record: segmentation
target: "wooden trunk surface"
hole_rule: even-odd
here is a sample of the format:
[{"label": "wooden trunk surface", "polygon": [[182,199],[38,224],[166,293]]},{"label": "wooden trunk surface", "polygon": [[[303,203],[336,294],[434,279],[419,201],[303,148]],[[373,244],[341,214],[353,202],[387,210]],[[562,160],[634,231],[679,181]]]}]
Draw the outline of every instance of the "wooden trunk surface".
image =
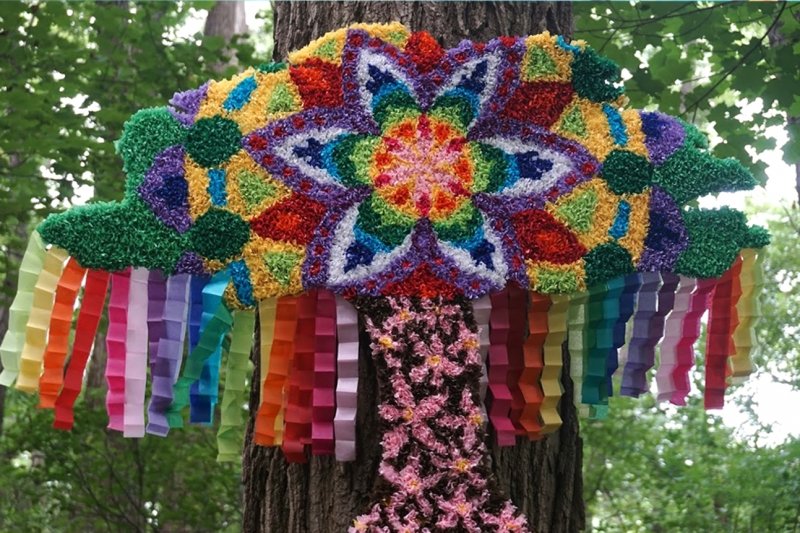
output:
[{"label": "wooden trunk surface", "polygon": [[[376,376],[367,338],[362,334],[358,399],[358,460],[352,463],[338,463],[331,457],[311,457],[307,464],[288,464],[279,448],[266,448],[252,445],[253,418],[249,424],[243,463],[244,507],[244,531],[251,533],[325,533],[346,531],[355,517],[367,510],[380,459]],[[449,48],[464,39],[486,41],[498,35],[528,35],[547,30],[570,37],[572,33],[571,4],[555,2],[280,2],[275,2],[275,59],[284,60],[289,50],[298,48],[329,31],[356,22],[386,22],[398,19],[413,31],[425,30],[441,40],[442,45]],[[584,528],[584,505],[582,495],[581,446],[575,409],[571,401],[563,401],[560,407],[564,423],[560,431],[541,441],[531,442],[519,438],[516,446],[503,449],[491,444],[494,471],[502,489],[527,516],[532,530],[544,532],[578,532]],[[564,398],[571,398],[572,390],[565,351]],[[251,387],[250,412],[255,414],[258,404],[258,387]],[[253,360],[256,365],[260,359],[256,341]]]}]

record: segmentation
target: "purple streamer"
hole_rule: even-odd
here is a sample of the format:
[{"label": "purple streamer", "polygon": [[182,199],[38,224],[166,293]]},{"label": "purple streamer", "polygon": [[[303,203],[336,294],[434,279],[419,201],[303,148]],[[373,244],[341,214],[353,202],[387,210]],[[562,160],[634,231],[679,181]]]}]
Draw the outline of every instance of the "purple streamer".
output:
[{"label": "purple streamer", "polygon": [[189,275],[181,274],[170,277],[166,284],[166,300],[160,321],[163,325],[160,336],[156,344],[155,357],[151,363],[152,385],[152,393],[148,411],[147,433],[165,437],[170,430],[166,415],[173,398],[173,385],[177,379],[183,353],[187,318],[189,294]]}]

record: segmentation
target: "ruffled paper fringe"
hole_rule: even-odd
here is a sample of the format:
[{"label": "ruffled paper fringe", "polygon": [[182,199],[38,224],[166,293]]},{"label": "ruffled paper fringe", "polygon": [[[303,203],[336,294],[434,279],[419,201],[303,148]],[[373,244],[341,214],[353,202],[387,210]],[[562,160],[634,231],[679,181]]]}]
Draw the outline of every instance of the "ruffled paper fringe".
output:
[{"label": "ruffled paper fringe", "polygon": [[[162,435],[183,424],[183,407],[192,402],[193,413],[211,409],[202,423],[213,423],[219,375],[209,363],[227,347],[218,441],[220,461],[238,460],[242,444],[248,381],[260,391],[254,436],[256,444],[282,447],[289,461],[305,461],[308,455],[335,455],[341,461],[355,460],[358,371],[358,315],[348,301],[325,290],[260,302],[258,311],[228,311],[222,299],[228,275],[197,279],[182,275],[167,279],[140,269],[115,273],[84,269],[57,247],[46,248],[35,233],[24,257],[19,290],[11,308],[9,330],[0,348],[4,369],[1,383],[28,392],[40,392],[40,407],[55,408],[55,428],[70,429],[74,423],[73,406],[81,390],[84,371],[94,341],[109,285],[113,288],[108,306],[107,367],[109,426],[130,436],[142,436],[147,413],[147,433]],[[599,418],[606,416],[609,396],[615,393],[614,376],[620,376],[619,395],[638,396],[650,389],[648,374],[655,370],[659,400],[681,405],[689,392],[689,377],[703,314],[709,310],[704,395],[706,408],[721,408],[726,387],[752,373],[751,355],[756,346],[754,327],[760,316],[758,299],[763,283],[763,252],[747,248],[720,279],[693,279],[651,272],[632,274],[569,296],[528,293],[514,286],[473,303],[484,363],[485,411],[500,445],[514,445],[518,436],[534,440],[558,430],[562,422],[557,409],[562,395],[562,344],[568,343],[575,404],[583,414]],[[259,323],[260,376],[250,376],[254,324]],[[144,395],[148,350],[152,396],[145,414]],[[75,325],[72,317],[80,287],[84,288]],[[187,358],[182,360],[187,329],[192,346]],[[74,326],[74,343],[68,355],[68,339]]]}]

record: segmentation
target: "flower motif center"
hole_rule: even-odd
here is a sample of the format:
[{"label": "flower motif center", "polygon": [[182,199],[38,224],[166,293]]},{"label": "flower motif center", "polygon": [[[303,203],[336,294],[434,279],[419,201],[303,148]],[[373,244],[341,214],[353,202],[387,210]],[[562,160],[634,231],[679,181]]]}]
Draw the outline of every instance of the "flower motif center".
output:
[{"label": "flower motif center", "polygon": [[399,211],[415,219],[426,218],[437,221],[447,218],[468,201],[472,193],[472,165],[466,140],[461,132],[446,122],[423,114],[417,117],[404,119],[391,127],[385,132],[375,153],[372,180],[378,194],[390,205]]}]

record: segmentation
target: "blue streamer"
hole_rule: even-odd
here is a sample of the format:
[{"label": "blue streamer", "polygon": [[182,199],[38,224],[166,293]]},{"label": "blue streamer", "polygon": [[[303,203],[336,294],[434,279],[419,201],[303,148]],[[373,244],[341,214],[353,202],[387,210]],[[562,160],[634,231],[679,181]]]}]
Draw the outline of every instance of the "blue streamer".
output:
[{"label": "blue streamer", "polygon": [[[213,424],[214,409],[218,399],[219,375],[221,363],[221,339],[220,346],[204,363],[200,379],[192,384],[190,390],[190,423]],[[191,304],[189,330],[190,348],[194,350],[207,323],[213,315],[217,305],[204,295],[205,288],[212,282],[217,283],[218,274],[212,281],[205,277],[193,277],[191,288]]]}]

